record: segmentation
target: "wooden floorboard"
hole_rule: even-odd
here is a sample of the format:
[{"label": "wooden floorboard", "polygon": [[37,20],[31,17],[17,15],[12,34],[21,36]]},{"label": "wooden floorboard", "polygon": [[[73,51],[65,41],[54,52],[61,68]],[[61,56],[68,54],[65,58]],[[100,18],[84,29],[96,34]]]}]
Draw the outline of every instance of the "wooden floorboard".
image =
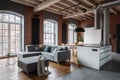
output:
[{"label": "wooden floorboard", "polygon": [[[60,77],[71,72],[72,71],[73,71],[78,68],[77,57],[78,56],[72,56],[70,62],[68,61],[58,64],[50,61],[49,64],[50,64],[49,67],[49,71],[52,73],[47,76],[40,77],[36,74],[33,73],[28,76],[26,73],[19,68],[18,69],[17,63],[14,65],[6,66],[6,60],[8,59],[0,59],[0,80],[55,80]],[[17,61],[17,58],[16,59]]]}]

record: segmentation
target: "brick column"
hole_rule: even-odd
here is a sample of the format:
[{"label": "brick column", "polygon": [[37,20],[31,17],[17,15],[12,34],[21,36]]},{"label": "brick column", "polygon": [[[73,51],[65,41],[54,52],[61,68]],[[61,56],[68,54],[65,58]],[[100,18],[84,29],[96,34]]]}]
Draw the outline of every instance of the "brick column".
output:
[{"label": "brick column", "polygon": [[24,32],[25,30],[24,35],[25,41],[25,45],[31,44],[32,42],[32,29],[31,31],[32,27],[32,22],[33,12],[33,8],[31,7],[26,7],[25,14],[25,21],[24,19],[25,23],[25,27],[24,25],[25,29]]},{"label": "brick column", "polygon": [[59,16],[58,21],[58,45],[61,45],[62,41],[62,28],[63,16]]},{"label": "brick column", "polygon": [[44,11],[40,11],[39,15],[40,14],[39,20],[40,18],[40,23],[39,30],[40,28],[39,32],[40,30],[39,35],[39,39],[40,37],[39,42],[41,44],[43,44],[43,32],[44,20]]}]

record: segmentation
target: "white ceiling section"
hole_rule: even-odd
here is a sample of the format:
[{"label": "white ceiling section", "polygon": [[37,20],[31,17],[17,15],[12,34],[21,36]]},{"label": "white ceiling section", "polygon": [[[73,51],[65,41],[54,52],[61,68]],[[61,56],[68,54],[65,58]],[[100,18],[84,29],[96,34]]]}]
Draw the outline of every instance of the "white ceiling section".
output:
[{"label": "white ceiling section", "polygon": [[[94,16],[94,11],[96,7],[100,4],[104,4],[115,1],[119,1],[117,0],[10,0],[12,1],[26,5],[30,6],[34,8],[34,12],[41,11],[39,10],[44,10],[52,12],[58,14],[63,15],[64,19],[71,18],[77,19],[79,20],[83,20],[92,19]],[[116,6],[111,8],[110,7],[110,12],[114,14],[119,14],[120,12],[120,6]]]}]

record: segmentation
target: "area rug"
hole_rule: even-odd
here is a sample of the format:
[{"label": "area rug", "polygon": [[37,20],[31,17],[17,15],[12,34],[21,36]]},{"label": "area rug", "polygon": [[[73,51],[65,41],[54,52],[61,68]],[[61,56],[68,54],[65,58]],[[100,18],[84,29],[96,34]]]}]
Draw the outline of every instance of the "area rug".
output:
[{"label": "area rug", "polygon": [[97,70],[85,67],[81,67],[83,68],[79,68],[72,72],[57,79],[58,80],[120,80],[120,73],[119,72],[117,73],[118,72],[113,72],[101,70]]}]

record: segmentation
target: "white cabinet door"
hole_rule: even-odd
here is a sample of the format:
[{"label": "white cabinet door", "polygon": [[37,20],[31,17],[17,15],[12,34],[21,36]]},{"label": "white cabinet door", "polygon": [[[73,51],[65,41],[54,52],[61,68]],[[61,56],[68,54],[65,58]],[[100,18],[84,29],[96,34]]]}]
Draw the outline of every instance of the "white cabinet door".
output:
[{"label": "white cabinet door", "polygon": [[80,63],[81,64],[85,66],[97,69],[99,69],[99,52],[98,54],[99,51],[98,50],[100,49],[96,48],[86,47],[82,47],[78,46],[78,60]]}]

